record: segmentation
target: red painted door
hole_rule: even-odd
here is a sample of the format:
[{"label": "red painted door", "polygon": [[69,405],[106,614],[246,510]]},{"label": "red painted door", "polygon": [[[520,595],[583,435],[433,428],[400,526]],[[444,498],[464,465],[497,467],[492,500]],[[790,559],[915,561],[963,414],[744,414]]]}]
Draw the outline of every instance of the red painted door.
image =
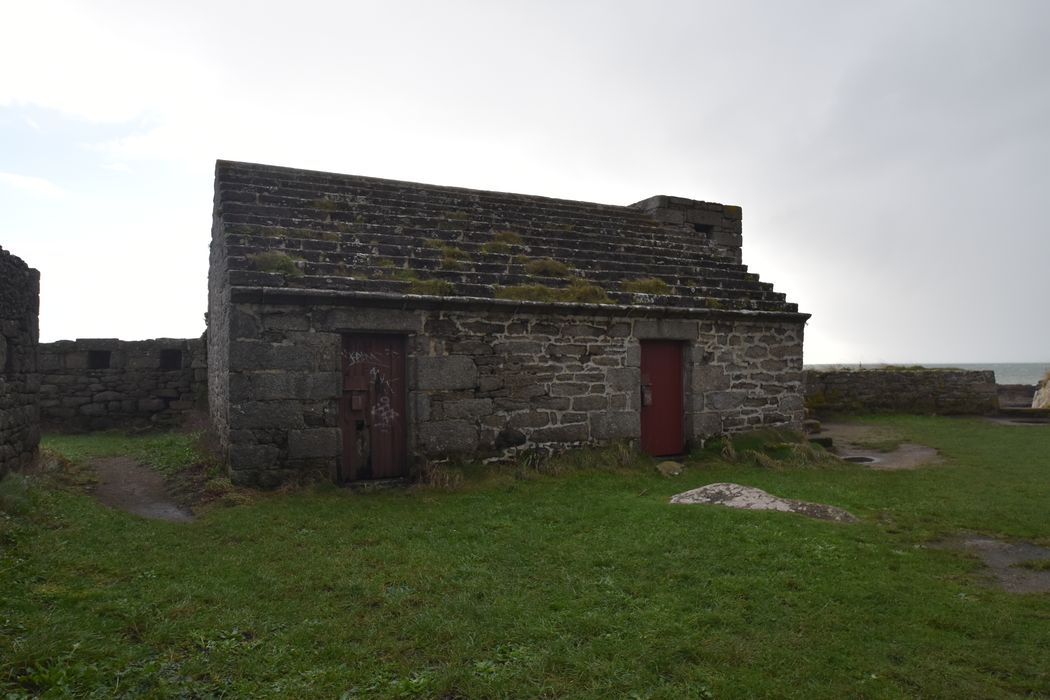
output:
[{"label": "red painted door", "polygon": [[340,425],[342,429],[343,451],[340,477],[342,481],[393,478],[406,475],[407,461],[406,426],[405,338],[397,335],[355,335],[343,336],[342,359],[343,390],[340,406]]},{"label": "red painted door", "polygon": [[651,340],[641,340],[642,405],[641,410],[641,439],[643,451],[654,456],[676,455],[682,453],[684,448],[683,433],[683,389],[682,366],[683,343],[679,341]]}]

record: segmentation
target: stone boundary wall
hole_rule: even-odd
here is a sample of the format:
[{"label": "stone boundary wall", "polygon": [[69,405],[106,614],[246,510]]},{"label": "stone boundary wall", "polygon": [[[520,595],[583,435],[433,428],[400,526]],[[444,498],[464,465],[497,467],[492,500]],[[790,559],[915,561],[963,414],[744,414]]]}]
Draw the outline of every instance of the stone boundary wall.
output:
[{"label": "stone boundary wall", "polygon": [[1039,386],[1038,384],[1027,385],[1017,384],[1013,384],[1007,385],[999,384],[997,388],[1000,408],[1011,407],[1030,407],[1033,403],[1033,398]]},{"label": "stone boundary wall", "polygon": [[20,259],[0,248],[0,478],[9,471],[22,469],[32,466],[38,457],[39,433],[39,415],[37,401],[39,377],[36,373],[37,359],[39,300],[39,272],[30,268]]},{"label": "stone boundary wall", "polygon": [[805,370],[804,375],[806,405],[819,412],[844,413],[871,411],[893,411],[915,413],[984,415],[998,411],[998,395],[994,372],[941,369],[872,369],[868,370]]},{"label": "stone boundary wall", "polygon": [[267,487],[313,474],[315,478],[333,478],[341,455],[339,411],[342,334],[355,332],[404,334],[408,343],[406,424],[409,450],[417,464],[422,460],[459,454],[508,456],[523,450],[554,450],[618,440],[636,440],[640,434],[640,340],[649,339],[682,340],[684,376],[684,434],[687,441],[765,426],[800,428],[804,415],[802,391],[802,320],[759,316],[662,319],[632,318],[611,312],[601,316],[518,308],[406,309],[327,306],[314,299],[308,304],[240,303],[234,298],[226,333],[216,332],[211,350],[229,354],[228,413],[229,422],[216,425],[235,483]]},{"label": "stone boundary wall", "polygon": [[161,339],[138,341],[124,341],[113,339],[79,339],[41,344],[39,350],[41,422],[48,428],[63,430],[97,430],[121,427],[171,426],[180,423],[193,408],[203,407],[207,394],[207,364],[203,341],[199,339]]}]

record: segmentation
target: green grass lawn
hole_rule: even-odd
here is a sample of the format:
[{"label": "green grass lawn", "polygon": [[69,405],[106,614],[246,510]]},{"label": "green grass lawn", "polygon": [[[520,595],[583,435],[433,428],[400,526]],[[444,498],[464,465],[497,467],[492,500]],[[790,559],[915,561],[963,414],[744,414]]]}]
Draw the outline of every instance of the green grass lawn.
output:
[{"label": "green grass lawn", "polygon": [[[88,496],[44,479],[0,483],[0,690],[10,697],[683,698],[787,697],[810,698],[985,698],[1050,696],[1050,594],[1011,595],[987,584],[976,560],[962,553],[924,547],[929,540],[965,530],[1050,544],[1050,430],[948,418],[882,417],[873,419],[908,440],[938,447],[946,458],[943,466],[910,472],[873,472],[857,466],[770,468],[698,456],[680,477],[666,480],[647,467],[564,469],[558,474],[469,478],[454,492],[422,487],[367,494],[328,488],[259,496],[243,506],[211,506],[191,525],[149,521],[100,506]],[[666,504],[671,494],[718,480],[754,485],[780,495],[843,506],[862,520],[851,526],[786,514]],[[187,436],[48,438],[46,444],[76,460],[118,451],[158,459],[169,472],[193,459]]]}]

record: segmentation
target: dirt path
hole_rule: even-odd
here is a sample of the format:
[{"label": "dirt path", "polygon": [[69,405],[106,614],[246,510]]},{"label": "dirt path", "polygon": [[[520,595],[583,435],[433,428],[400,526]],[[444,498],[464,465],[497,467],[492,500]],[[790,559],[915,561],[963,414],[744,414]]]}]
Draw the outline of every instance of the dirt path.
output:
[{"label": "dirt path", "polygon": [[1025,564],[1050,561],[1050,549],[1025,542],[1012,542],[985,537],[973,536],[954,538],[932,543],[932,547],[964,550],[978,556],[992,573],[1001,588],[1009,592],[1024,593],[1050,593],[1050,569],[1033,569],[1025,568]]},{"label": "dirt path", "polygon": [[[863,465],[873,470],[908,470],[940,464],[943,460],[936,450],[927,446],[900,442],[896,433],[889,429],[873,425],[854,423],[824,423],[821,432],[814,437],[832,437],[835,453],[844,459],[857,458],[867,458],[871,460]],[[884,451],[878,447],[880,443],[896,446],[892,449]]]},{"label": "dirt path", "polygon": [[167,493],[163,476],[130,458],[117,457],[92,460],[91,465],[97,472],[98,484],[95,490],[95,497],[108,506],[148,518],[177,522],[188,522],[193,520],[192,513],[177,505]]}]

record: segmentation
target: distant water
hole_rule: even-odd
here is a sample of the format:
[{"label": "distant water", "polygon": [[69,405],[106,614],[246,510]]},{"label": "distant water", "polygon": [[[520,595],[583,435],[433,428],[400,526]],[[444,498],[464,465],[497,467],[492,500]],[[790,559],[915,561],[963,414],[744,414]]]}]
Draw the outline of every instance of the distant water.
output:
[{"label": "distant water", "polygon": [[[905,366],[918,365],[933,368],[955,368],[969,370],[991,370],[995,372],[996,384],[1024,384],[1029,385],[1038,383],[1050,370],[1050,362],[1043,363],[997,363],[973,364],[894,363]],[[851,364],[819,364],[815,365],[806,365],[806,369],[829,369],[840,368],[855,369],[859,365]],[[861,366],[869,368],[877,368],[884,365],[873,364]]]}]

